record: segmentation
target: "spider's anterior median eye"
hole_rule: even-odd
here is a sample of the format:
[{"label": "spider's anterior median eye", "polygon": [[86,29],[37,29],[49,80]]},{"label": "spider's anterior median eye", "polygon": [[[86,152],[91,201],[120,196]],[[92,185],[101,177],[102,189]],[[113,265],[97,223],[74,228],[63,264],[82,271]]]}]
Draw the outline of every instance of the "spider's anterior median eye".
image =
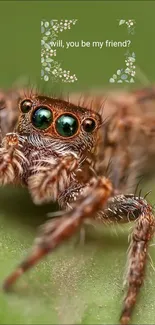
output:
[{"label": "spider's anterior median eye", "polygon": [[84,131],[88,132],[92,132],[96,127],[96,123],[95,123],[94,119],[90,118],[88,118],[84,120],[82,124],[83,126]]},{"label": "spider's anterior median eye", "polygon": [[70,137],[76,134],[76,133],[78,129],[79,125],[78,121],[76,117],[70,114],[66,114],[59,116],[57,120],[56,121],[56,130],[58,133],[60,135],[64,137]]},{"label": "spider's anterior median eye", "polygon": [[27,113],[31,110],[32,106],[32,102],[29,100],[25,100],[21,102],[20,105],[21,110],[23,113]]},{"label": "spider's anterior median eye", "polygon": [[53,120],[53,116],[52,112],[49,108],[45,107],[41,107],[37,108],[33,113],[32,118],[32,124],[37,128],[43,130],[48,128],[51,124]]}]

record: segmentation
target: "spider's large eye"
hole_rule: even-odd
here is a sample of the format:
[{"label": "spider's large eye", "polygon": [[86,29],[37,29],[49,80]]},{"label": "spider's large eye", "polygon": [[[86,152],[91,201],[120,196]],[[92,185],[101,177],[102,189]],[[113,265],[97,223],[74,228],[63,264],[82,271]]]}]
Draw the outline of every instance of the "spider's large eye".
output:
[{"label": "spider's large eye", "polygon": [[79,125],[78,121],[76,117],[70,114],[66,114],[59,116],[57,120],[56,121],[56,130],[58,133],[60,135],[64,137],[70,137],[76,134],[76,133],[78,129]]},{"label": "spider's large eye", "polygon": [[95,120],[91,118],[88,118],[84,120],[82,124],[84,131],[88,132],[92,132],[96,127],[96,125]]},{"label": "spider's large eye", "polygon": [[36,129],[37,128],[43,130],[47,129],[51,124],[53,120],[53,116],[52,112],[49,108],[45,107],[39,107],[33,112],[32,117],[32,123]]},{"label": "spider's large eye", "polygon": [[23,100],[20,104],[21,111],[24,113],[27,113],[31,110],[32,106],[32,102],[29,100]]}]

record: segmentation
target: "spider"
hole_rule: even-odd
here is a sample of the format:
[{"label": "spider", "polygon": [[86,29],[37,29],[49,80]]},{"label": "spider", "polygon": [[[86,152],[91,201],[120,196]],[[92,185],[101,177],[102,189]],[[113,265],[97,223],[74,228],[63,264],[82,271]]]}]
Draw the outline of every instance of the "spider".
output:
[{"label": "spider", "polygon": [[[136,178],[135,170],[136,162],[142,156],[141,147],[145,153],[143,145],[138,143],[140,138],[142,142],[144,137],[148,142],[148,137],[153,136],[154,132],[153,124],[155,120],[154,114],[147,116],[127,112],[127,108],[123,104],[119,111],[113,113],[112,118],[108,120],[103,118],[103,107],[97,108],[99,102],[96,97],[95,108],[86,105],[86,100],[82,106],[63,99],[50,97],[30,92],[27,96],[21,96],[19,103],[19,117],[13,131],[3,135],[0,149],[0,186],[12,183],[20,184],[27,187],[35,204],[40,204],[57,200],[62,210],[58,212],[57,217],[47,222],[41,228],[38,237],[34,242],[31,253],[17,266],[15,271],[5,279],[3,286],[5,291],[9,291],[11,287],[22,274],[30,269],[43,258],[79,230],[88,219],[105,224],[134,221],[134,228],[132,232],[128,258],[129,260],[126,280],[127,284],[127,292],[123,304],[120,320],[120,324],[127,325],[130,321],[132,312],[140,288],[144,278],[149,243],[155,232],[155,219],[151,205],[147,202],[145,197],[135,195],[131,193],[127,194],[128,182],[131,173]],[[154,96],[154,89],[136,93],[136,98],[131,96],[131,106],[137,102],[142,103]],[[109,177],[106,176],[105,163],[107,155],[114,160]],[[2,106],[1,114],[4,111]],[[140,172],[137,166],[136,171]]]}]

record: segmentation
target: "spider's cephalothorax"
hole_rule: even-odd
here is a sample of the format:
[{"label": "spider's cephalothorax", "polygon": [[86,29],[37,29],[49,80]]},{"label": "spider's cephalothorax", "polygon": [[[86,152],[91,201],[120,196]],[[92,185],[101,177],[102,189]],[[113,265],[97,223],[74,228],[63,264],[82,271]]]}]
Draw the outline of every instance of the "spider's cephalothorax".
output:
[{"label": "spider's cephalothorax", "polygon": [[78,183],[79,177],[81,180],[81,168],[86,170],[85,179],[89,180],[91,171],[89,167],[92,163],[89,157],[97,141],[97,131],[100,127],[102,122],[100,115],[90,110],[80,107],[59,99],[53,99],[48,97],[35,95],[30,98],[23,98],[19,103],[19,115],[18,122],[13,133],[7,133],[2,142],[1,156],[3,153],[4,165],[7,160],[9,155],[12,160],[12,164],[5,165],[0,175],[0,181],[2,184],[14,182],[19,182],[28,186],[33,199],[36,204],[58,199],[60,194],[68,187],[70,183]]},{"label": "spider's cephalothorax", "polygon": [[[49,253],[66,239],[71,237],[82,225],[86,219],[94,219],[98,222],[106,223],[135,221],[135,225],[131,239],[127,277],[127,291],[120,320],[121,324],[128,325],[139,289],[143,282],[149,242],[152,238],[155,228],[155,221],[151,207],[144,198],[138,197],[133,194],[124,194],[121,190],[125,188],[126,176],[126,171],[130,169],[136,153],[136,159],[138,151],[130,151],[132,142],[137,149],[136,141],[130,141],[133,129],[139,130],[139,135],[143,132],[146,136],[150,120],[145,125],[144,116],[132,119],[121,110],[121,114],[114,114],[114,118],[107,124],[103,123],[102,110],[100,114],[95,110],[80,105],[76,105],[64,100],[37,95],[20,98],[19,107],[19,117],[13,133],[8,133],[3,137],[0,150],[0,186],[10,183],[18,183],[27,186],[33,200],[37,204],[57,200],[64,211],[57,219],[48,221],[42,229],[39,237],[35,242],[31,253],[4,282],[4,289],[8,290],[15,281],[26,271],[37,263],[41,258]],[[104,164],[107,153],[107,149],[114,158],[113,171],[110,179],[106,178]],[[123,152],[122,159],[117,159]]]}]

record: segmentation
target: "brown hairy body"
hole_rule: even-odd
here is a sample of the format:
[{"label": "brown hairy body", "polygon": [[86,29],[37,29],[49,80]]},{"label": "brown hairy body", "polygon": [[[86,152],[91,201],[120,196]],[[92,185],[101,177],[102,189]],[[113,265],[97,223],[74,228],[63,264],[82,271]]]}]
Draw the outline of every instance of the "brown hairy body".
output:
[{"label": "brown hairy body", "polygon": [[[153,86],[152,88],[130,93],[102,94],[87,94],[80,97],[77,93],[65,99],[47,97],[34,92],[21,90],[4,92],[0,92],[1,143],[0,148],[0,186],[12,183],[22,184],[27,187],[35,204],[40,204],[52,201],[58,201],[60,206],[63,210],[58,217],[47,222],[42,228],[39,236],[35,241],[31,253],[4,282],[4,289],[8,291],[13,283],[26,271],[35,265],[38,261],[79,230],[86,220],[91,219],[104,224],[110,223],[134,221],[134,227],[131,239],[126,284],[127,282],[127,290],[119,323],[128,325],[136,299],[144,278],[149,243],[153,236],[155,229],[155,220],[151,205],[146,201],[145,197],[137,196],[128,191],[134,184],[138,175],[148,167],[150,157],[154,157],[155,152],[154,147],[155,119],[154,102],[155,94]],[[141,168],[137,167],[141,159]],[[109,169],[107,178],[107,165]]]}]

